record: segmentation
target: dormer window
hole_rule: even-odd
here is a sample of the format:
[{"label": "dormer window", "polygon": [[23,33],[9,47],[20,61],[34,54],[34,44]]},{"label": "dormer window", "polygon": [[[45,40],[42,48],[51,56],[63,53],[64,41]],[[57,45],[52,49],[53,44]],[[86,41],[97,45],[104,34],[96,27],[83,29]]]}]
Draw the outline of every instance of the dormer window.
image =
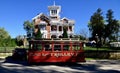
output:
[{"label": "dormer window", "polygon": [[58,14],[57,13],[57,10],[51,10],[51,14],[54,15]]}]

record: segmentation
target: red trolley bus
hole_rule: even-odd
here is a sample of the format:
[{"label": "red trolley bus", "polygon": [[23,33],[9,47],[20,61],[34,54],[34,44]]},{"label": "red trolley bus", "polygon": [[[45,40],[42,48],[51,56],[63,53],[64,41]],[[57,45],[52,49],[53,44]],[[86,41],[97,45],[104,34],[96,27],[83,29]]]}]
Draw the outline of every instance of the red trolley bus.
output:
[{"label": "red trolley bus", "polygon": [[71,39],[67,40],[69,39],[66,40],[66,39],[44,39],[40,40],[33,40],[29,41],[29,45],[28,56],[28,61],[29,63],[33,63],[48,62],[85,62],[85,58],[82,44],[79,40]]}]

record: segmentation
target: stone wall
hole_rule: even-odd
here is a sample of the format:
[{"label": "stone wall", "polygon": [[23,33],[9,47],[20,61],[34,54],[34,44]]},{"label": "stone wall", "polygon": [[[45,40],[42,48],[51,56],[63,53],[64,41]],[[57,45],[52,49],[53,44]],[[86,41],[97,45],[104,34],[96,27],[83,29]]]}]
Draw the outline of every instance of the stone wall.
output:
[{"label": "stone wall", "polygon": [[[93,51],[89,50],[91,51],[85,51],[85,57],[89,58],[93,58],[104,59],[120,59],[120,51]],[[11,56],[13,54],[11,53],[0,53],[0,57]]]},{"label": "stone wall", "polygon": [[109,58],[112,59],[120,59],[120,52],[112,52],[108,53],[110,54]]},{"label": "stone wall", "polygon": [[85,57],[89,58],[93,58],[106,59],[120,59],[120,51],[93,51],[89,50],[91,51],[85,51]]}]

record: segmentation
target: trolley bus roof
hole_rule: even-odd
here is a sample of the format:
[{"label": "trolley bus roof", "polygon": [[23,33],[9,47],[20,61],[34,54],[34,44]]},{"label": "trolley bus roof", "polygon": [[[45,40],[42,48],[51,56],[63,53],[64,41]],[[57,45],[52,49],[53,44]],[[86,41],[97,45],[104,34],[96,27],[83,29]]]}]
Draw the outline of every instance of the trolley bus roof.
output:
[{"label": "trolley bus roof", "polygon": [[55,43],[60,42],[71,43],[75,43],[76,42],[77,43],[82,41],[77,38],[61,38],[63,39],[59,38],[53,38],[51,39],[33,39],[28,42],[37,42],[35,43],[40,42],[38,43],[46,42],[50,42],[48,43],[53,42],[57,42]]}]

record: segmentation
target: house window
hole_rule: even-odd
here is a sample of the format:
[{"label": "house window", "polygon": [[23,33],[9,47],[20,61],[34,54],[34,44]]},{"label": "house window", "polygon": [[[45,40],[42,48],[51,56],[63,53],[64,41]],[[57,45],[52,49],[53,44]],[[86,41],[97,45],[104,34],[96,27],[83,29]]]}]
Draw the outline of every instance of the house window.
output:
[{"label": "house window", "polygon": [[53,19],[57,19],[57,17],[50,17]]},{"label": "house window", "polygon": [[59,31],[62,31],[62,26],[59,26]]},{"label": "house window", "polygon": [[56,25],[52,25],[51,27],[51,31],[57,31],[57,26]]},{"label": "house window", "polygon": [[51,38],[57,38],[57,36],[56,35],[52,35]]},{"label": "house window", "polygon": [[53,15],[57,14],[57,10],[51,10],[51,14]]},{"label": "house window", "polygon": [[72,31],[72,26],[69,26],[69,30]]},{"label": "house window", "polygon": [[46,30],[46,26],[42,25],[39,26],[41,30]]}]

